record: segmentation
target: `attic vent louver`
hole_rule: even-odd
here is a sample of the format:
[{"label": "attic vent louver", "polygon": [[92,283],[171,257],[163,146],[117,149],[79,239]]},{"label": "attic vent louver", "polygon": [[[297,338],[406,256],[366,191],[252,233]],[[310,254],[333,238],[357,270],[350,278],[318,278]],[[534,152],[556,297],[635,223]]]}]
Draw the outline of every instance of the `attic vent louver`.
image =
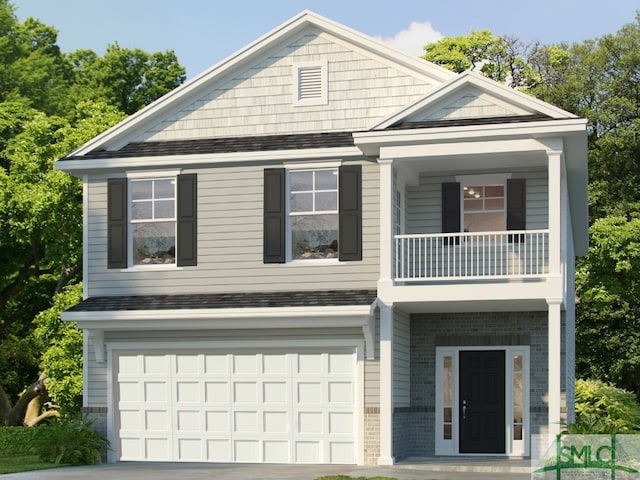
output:
[{"label": "attic vent louver", "polygon": [[318,105],[327,103],[327,65],[325,61],[324,63],[307,63],[294,65],[295,90],[294,91],[294,103],[300,105]]},{"label": "attic vent louver", "polygon": [[316,66],[314,67],[306,67],[298,69],[298,96],[299,100],[310,99],[317,99],[322,97],[322,66]]}]

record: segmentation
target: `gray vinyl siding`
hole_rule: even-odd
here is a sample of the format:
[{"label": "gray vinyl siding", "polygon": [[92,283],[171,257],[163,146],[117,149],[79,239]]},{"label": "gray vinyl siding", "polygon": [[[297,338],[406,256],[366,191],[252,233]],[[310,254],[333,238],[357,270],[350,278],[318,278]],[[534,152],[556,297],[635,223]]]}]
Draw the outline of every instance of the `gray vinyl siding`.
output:
[{"label": "gray vinyl siding", "polygon": [[[461,172],[433,175],[425,173],[421,173],[419,185],[407,187],[406,196],[406,228],[407,234],[415,234],[422,233],[426,234],[441,233],[441,216],[442,202],[441,184],[447,182],[455,182],[455,176],[460,174],[469,175],[475,173],[482,174],[487,172]],[[528,230],[543,229],[548,228],[548,183],[546,170],[521,170],[512,172],[512,178],[526,178],[526,203],[527,207],[526,222]]]},{"label": "gray vinyl siding", "polygon": [[379,180],[377,164],[363,162],[362,180],[363,202],[363,261],[304,264],[263,264],[263,166],[224,167],[198,170],[198,265],[194,267],[163,269],[107,269],[106,178],[89,181],[88,238],[88,282],[89,296],[232,292],[375,288],[379,275]]},{"label": "gray vinyl siding", "polygon": [[[364,130],[402,107],[411,103],[433,89],[437,82],[429,82],[424,76],[397,67],[371,53],[353,49],[328,33],[307,30],[304,34],[270,50],[254,63],[231,72],[227,78],[217,82],[211,90],[189,100],[174,114],[164,119],[133,140],[168,140],[198,138],[331,131],[349,131]],[[328,103],[324,105],[297,105],[294,101],[294,65],[306,62],[324,62],[328,62]]]},{"label": "gray vinyl siding", "polygon": [[394,392],[393,401],[394,407],[408,407],[410,404],[410,316],[398,309],[394,309],[393,314],[394,339],[393,364],[393,384]]}]

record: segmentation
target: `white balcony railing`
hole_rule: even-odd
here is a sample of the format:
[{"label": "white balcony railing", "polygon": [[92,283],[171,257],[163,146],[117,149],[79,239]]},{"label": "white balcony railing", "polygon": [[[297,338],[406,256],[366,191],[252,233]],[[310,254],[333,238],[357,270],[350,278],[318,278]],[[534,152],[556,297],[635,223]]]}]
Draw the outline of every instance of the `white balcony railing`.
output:
[{"label": "white balcony railing", "polygon": [[395,236],[395,250],[394,254],[395,270],[394,280],[401,282],[419,282],[439,280],[493,279],[508,278],[539,277],[548,273],[548,258],[549,230],[512,230],[499,232],[423,234]]}]

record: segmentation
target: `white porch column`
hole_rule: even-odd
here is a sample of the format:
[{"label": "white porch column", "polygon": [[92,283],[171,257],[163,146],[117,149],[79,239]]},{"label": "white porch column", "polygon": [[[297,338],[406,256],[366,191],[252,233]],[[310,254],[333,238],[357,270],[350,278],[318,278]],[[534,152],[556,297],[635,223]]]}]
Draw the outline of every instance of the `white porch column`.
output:
[{"label": "white porch column", "polygon": [[562,227],[561,222],[562,216],[561,212],[562,202],[562,172],[563,168],[562,163],[562,151],[554,150],[547,151],[548,163],[548,196],[549,260],[549,274],[558,276],[561,272],[561,237]]},{"label": "white porch column", "polygon": [[379,289],[393,285],[393,270],[392,266],[393,258],[393,208],[394,204],[393,193],[393,159],[378,159],[379,166],[380,186],[380,212],[379,216],[380,246],[380,276],[378,282]]},{"label": "white porch column", "polygon": [[548,422],[549,434],[554,435],[559,434],[561,430],[560,420],[561,422],[561,311],[562,299],[547,299],[548,309]]},{"label": "white porch column", "polygon": [[380,309],[380,455],[378,459],[378,465],[392,465],[396,462],[393,456],[393,305],[380,304]]}]

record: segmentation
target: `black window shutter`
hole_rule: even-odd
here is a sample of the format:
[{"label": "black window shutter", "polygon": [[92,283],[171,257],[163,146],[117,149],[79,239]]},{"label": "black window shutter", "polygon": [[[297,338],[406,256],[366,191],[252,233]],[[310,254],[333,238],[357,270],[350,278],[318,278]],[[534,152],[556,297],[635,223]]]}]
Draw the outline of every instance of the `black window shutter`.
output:
[{"label": "black window shutter", "polygon": [[263,259],[264,263],[283,263],[286,261],[285,254],[285,233],[286,215],[285,192],[285,169],[281,168],[264,169],[264,199],[263,203],[264,219],[264,242]]},{"label": "black window shutter", "polygon": [[127,268],[127,178],[114,178],[107,181],[107,226],[108,230],[107,235],[107,268],[111,269],[116,268]]},{"label": "black window shutter", "polygon": [[[442,183],[442,233],[457,233],[461,232],[461,223],[460,225],[461,211],[460,184],[459,182]],[[444,242],[446,245],[450,242],[449,238],[445,237]],[[459,243],[459,237],[455,237],[455,244]]]},{"label": "black window shutter", "polygon": [[197,266],[197,174],[182,174],[177,176],[177,213],[176,266]]},{"label": "black window shutter", "polygon": [[339,224],[338,228],[339,258],[340,261],[357,261],[362,260],[362,171],[361,165],[348,165],[339,168]]},{"label": "black window shutter", "polygon": [[[507,230],[526,230],[526,183],[525,179],[507,179],[507,186],[506,204],[507,210]],[[524,242],[524,235],[509,235],[509,242]]]}]

